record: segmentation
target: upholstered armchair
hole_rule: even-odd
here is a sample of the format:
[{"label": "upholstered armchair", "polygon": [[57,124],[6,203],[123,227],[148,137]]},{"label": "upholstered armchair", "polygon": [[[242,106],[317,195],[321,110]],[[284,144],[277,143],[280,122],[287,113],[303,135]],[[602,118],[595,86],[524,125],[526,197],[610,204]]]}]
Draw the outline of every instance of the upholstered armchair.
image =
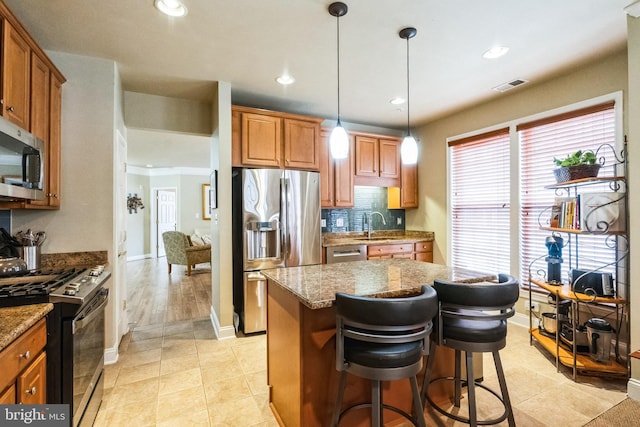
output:
[{"label": "upholstered armchair", "polygon": [[172,270],[172,264],[183,265],[187,265],[187,275],[191,276],[191,269],[197,264],[211,262],[211,244],[196,246],[192,245],[190,238],[182,232],[174,231],[167,231],[162,234],[168,266],[168,273],[170,274]]}]

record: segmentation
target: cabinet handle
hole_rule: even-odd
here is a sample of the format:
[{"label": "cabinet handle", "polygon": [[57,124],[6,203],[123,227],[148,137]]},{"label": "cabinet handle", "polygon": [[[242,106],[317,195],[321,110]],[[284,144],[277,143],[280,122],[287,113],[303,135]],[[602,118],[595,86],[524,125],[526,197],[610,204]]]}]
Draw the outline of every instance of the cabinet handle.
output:
[{"label": "cabinet handle", "polygon": [[289,162],[290,164],[289,159],[287,159],[285,160],[286,164],[289,164]]},{"label": "cabinet handle", "polygon": [[25,392],[26,394],[35,395],[37,391],[36,387],[34,385],[31,389],[27,389]]},{"label": "cabinet handle", "polygon": [[31,356],[30,351],[28,350],[24,353],[19,355],[20,358],[29,359]]},{"label": "cabinet handle", "polygon": [[10,106],[6,108],[7,110],[7,111],[11,112],[15,112],[13,111],[15,110],[13,106]]}]

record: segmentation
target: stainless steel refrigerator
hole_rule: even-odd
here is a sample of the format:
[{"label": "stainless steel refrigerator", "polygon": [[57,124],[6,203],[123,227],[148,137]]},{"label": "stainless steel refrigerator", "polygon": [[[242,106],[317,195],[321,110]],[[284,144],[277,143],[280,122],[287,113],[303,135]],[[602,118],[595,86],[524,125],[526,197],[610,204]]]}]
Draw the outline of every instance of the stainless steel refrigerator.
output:
[{"label": "stainless steel refrigerator", "polygon": [[321,245],[319,173],[303,171],[272,169],[233,169],[233,190],[234,296],[234,309],[237,315],[237,327],[245,333],[252,333],[266,330],[266,278],[261,274],[261,270],[279,267],[288,267],[317,264],[321,264]]}]

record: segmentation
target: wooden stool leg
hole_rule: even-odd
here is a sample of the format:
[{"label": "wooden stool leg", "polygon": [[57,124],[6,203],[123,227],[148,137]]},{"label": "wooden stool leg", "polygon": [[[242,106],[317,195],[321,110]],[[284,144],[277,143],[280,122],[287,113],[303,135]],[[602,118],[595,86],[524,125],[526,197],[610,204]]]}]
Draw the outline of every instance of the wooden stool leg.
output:
[{"label": "wooden stool leg", "polygon": [[191,276],[191,271],[192,267],[189,263],[189,265],[187,265],[187,276]]},{"label": "wooden stool leg", "polygon": [[171,274],[172,268],[172,266],[169,262],[168,267],[168,274]]}]

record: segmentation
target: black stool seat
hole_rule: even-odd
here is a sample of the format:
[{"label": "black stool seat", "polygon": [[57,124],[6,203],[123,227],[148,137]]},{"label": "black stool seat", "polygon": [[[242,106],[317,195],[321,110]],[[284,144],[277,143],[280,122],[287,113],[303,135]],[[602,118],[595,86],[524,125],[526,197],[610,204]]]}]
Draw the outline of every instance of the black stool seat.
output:
[{"label": "black stool seat", "polygon": [[[475,284],[434,281],[434,287],[438,295],[439,311],[437,319],[438,329],[437,342],[433,342],[423,383],[422,401],[426,400],[439,412],[453,419],[475,426],[479,425],[496,424],[508,418],[509,427],[516,426],[511,406],[499,352],[506,345],[507,327],[507,319],[515,314],[514,305],[519,296],[519,285],[515,278],[501,274],[497,283],[485,283]],[[431,400],[428,391],[430,384],[440,381],[454,381],[454,406],[460,408],[461,387],[467,387],[468,393],[469,417],[463,417],[446,411]],[[472,353],[492,352],[501,391],[501,395],[478,382],[474,379]],[[505,409],[503,414],[497,418],[489,420],[477,420],[475,387],[480,387],[488,391],[501,401]],[[438,345],[447,346],[455,350],[455,373],[453,377],[431,378],[435,351]],[[461,378],[461,354],[464,350],[467,374],[466,379]]]},{"label": "black stool seat", "polygon": [[[417,426],[425,427],[422,402],[416,376],[422,368],[422,361],[429,349],[429,338],[433,325],[432,321],[438,309],[436,293],[431,286],[422,286],[420,295],[403,298],[369,298],[337,293],[335,302],[336,316],[336,369],[341,372],[332,425],[337,426],[345,413],[362,408],[371,408],[371,425],[377,427],[383,425],[383,410],[387,409],[398,413],[412,421]],[[381,382],[406,378],[410,380],[413,398],[413,414],[411,415],[398,408],[383,404]],[[358,403],[342,410],[342,403],[347,373],[371,380],[371,402]]]}]

